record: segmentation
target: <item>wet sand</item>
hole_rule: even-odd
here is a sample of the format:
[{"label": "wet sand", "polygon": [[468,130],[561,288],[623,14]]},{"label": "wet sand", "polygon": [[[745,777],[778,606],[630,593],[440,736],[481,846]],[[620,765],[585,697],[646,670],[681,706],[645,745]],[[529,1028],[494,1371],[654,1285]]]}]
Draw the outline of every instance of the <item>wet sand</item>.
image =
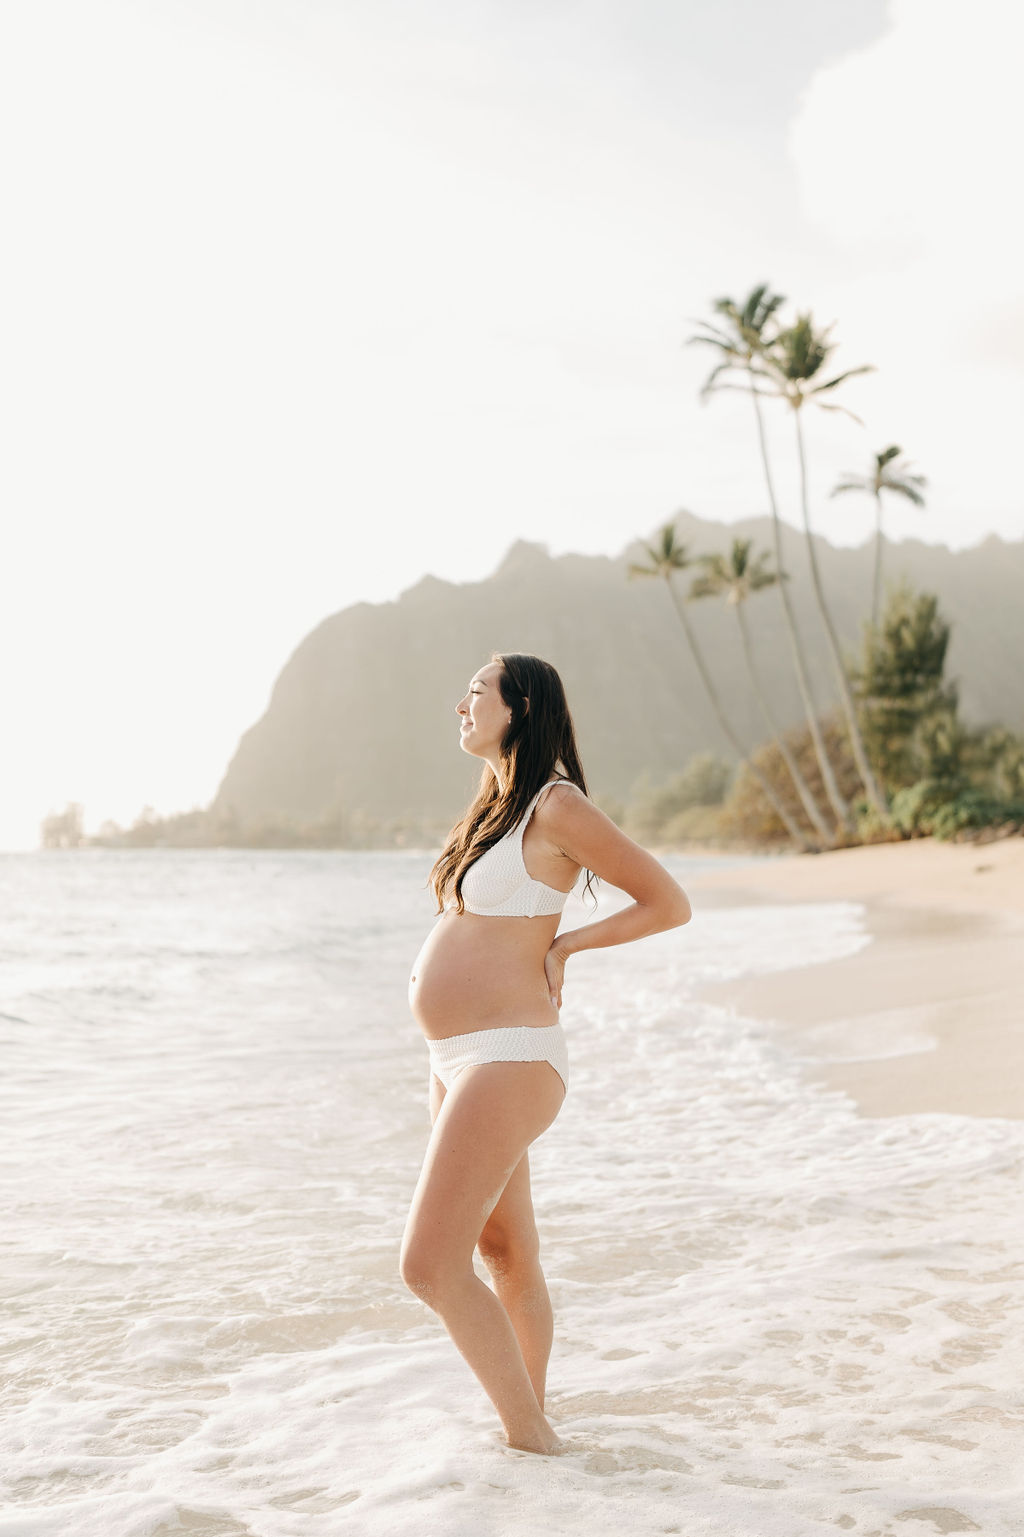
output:
[{"label": "wet sand", "polygon": [[748,1017],[773,1022],[804,1062],[809,1077],[852,1095],[863,1115],[879,1117],[932,1112],[1024,1119],[1024,839],[1017,837],[989,844],[947,844],[924,840],[809,856],[779,857],[707,873],[691,884],[694,906],[843,902],[863,903],[871,942],[861,951],[838,961],[705,987],[702,996]]}]

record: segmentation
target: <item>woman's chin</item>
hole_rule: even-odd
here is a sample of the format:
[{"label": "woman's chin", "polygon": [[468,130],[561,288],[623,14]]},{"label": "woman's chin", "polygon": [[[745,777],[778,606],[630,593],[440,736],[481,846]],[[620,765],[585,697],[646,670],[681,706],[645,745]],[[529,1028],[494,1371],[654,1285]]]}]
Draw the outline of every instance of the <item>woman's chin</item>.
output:
[{"label": "woman's chin", "polygon": [[464,739],[460,741],[460,749],[468,755],[487,760],[488,754],[490,750],[486,744],[481,744],[474,742],[469,742]]}]

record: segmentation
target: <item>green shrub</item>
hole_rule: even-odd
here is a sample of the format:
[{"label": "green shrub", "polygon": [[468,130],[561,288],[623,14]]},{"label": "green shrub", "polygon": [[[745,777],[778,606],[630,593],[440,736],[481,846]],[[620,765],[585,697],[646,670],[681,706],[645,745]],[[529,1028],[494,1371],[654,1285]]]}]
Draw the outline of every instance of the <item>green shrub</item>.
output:
[{"label": "green shrub", "polygon": [[889,813],[881,813],[865,801],[858,801],[852,807],[855,820],[857,841],[863,844],[900,841],[908,836],[904,829],[893,822]]},{"label": "green shrub", "polygon": [[936,838],[946,840],[954,838],[962,831],[995,826],[1024,825],[1024,803],[996,800],[983,791],[972,787],[965,790],[953,800],[939,807],[932,819],[931,832]]},{"label": "green shrub", "polygon": [[891,820],[906,837],[930,835],[932,818],[941,807],[947,804],[965,789],[964,783],[935,779],[923,779],[899,791],[894,795],[890,809]]},{"label": "green shrub", "polygon": [[1024,825],[1024,802],[1003,800],[963,781],[926,779],[897,793],[892,802],[891,813],[893,823],[906,836],[932,836],[945,840],[955,838],[960,832],[993,826]]}]

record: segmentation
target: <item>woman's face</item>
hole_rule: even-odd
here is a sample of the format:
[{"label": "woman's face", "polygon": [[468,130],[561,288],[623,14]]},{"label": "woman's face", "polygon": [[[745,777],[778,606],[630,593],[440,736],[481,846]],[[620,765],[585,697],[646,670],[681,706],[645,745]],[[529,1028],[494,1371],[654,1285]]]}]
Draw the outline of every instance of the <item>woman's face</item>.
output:
[{"label": "woman's face", "polygon": [[501,697],[499,684],[502,672],[501,663],[488,663],[476,673],[470,683],[466,694],[456,707],[460,718],[460,747],[471,755],[485,758],[493,757],[497,753],[510,721],[510,710]]}]

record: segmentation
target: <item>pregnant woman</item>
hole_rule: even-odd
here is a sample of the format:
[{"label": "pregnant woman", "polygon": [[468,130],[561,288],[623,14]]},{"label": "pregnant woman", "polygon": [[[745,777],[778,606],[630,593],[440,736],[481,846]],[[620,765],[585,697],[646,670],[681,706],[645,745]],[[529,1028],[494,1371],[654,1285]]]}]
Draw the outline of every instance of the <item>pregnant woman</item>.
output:
[{"label": "pregnant woman", "polygon": [[[552,1309],[539,1259],[527,1149],[554,1121],[568,1088],[568,1052],[559,1013],[566,960],[578,951],[628,942],[687,922],[691,914],[687,896],[657,860],[630,839],[589,800],[563,686],[553,666],[527,654],[496,654],[472,679],[458,709],[461,750],[484,761],[478,792],[431,871],[439,916],[416,961],[410,985],[410,1006],[429,1043],[432,1131],[401,1244],[401,1274],[408,1288],[435,1310],[492,1401],[511,1447],[548,1455],[562,1444],[544,1413],[545,1380],[552,1339]],[[610,917],[555,936],[566,897],[583,870],[630,894],[634,903]],[[493,1280],[493,1292],[473,1270],[476,1247]]]}]

